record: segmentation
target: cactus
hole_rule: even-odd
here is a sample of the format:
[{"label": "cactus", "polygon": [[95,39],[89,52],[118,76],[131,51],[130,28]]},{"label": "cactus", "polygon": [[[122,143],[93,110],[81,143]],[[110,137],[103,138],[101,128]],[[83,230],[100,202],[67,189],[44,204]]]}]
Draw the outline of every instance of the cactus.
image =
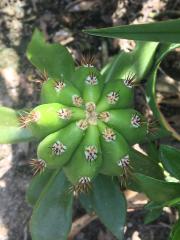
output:
[{"label": "cactus", "polygon": [[140,113],[133,109],[133,101],[134,87],[136,84],[135,74],[127,73],[127,77],[106,83],[98,70],[93,66],[82,66],[77,68],[70,82],[62,76],[58,79],[48,78],[42,83],[41,98],[41,104],[25,115],[21,116],[20,120],[22,127],[28,128],[40,141],[37,152],[38,158],[38,162],[43,167],[38,170],[42,171],[46,168],[59,169],[64,169],[65,174],[71,183],[74,190],[78,192],[85,191],[89,188],[93,179],[100,173],[112,176],[123,176],[131,161],[129,157],[129,153],[132,144],[137,143],[148,136],[148,124],[146,120]]}]

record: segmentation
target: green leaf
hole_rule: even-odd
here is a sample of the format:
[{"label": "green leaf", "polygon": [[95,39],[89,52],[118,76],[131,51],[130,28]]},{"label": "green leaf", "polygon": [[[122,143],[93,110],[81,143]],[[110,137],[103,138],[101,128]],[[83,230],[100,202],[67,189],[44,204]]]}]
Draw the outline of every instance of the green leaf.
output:
[{"label": "green leaf", "polygon": [[165,203],[164,206],[173,207],[180,207],[180,197],[179,197],[177,198],[176,198]]},{"label": "green leaf", "polygon": [[[102,175],[100,175],[94,180],[92,190],[89,194],[86,195],[82,195],[80,200],[83,205],[88,211],[92,209],[92,207],[104,225],[115,235],[118,240],[122,240],[123,238],[123,233],[124,227],[126,220],[126,201],[123,194],[120,190],[118,185],[117,182],[110,177]],[[86,199],[89,198],[88,200]]]},{"label": "green leaf", "polygon": [[173,147],[165,145],[161,145],[160,148],[160,158],[165,168],[171,175],[180,180],[180,150],[177,149]]},{"label": "green leaf", "polygon": [[180,47],[180,44],[159,44],[157,53],[155,58],[155,62],[154,66],[158,66],[167,54],[175,49]]},{"label": "green leaf", "polygon": [[135,74],[138,82],[141,81],[151,68],[153,64],[153,62],[157,47],[158,47],[158,43],[150,42],[137,42],[136,45],[135,49],[131,52],[122,52],[116,56],[115,56],[111,62],[111,64],[108,64],[104,70],[103,69],[103,74],[105,77],[105,82],[118,78],[127,77],[128,74]]},{"label": "green leaf", "polygon": [[63,46],[59,44],[50,44],[46,42],[43,35],[44,34],[37,30],[35,30],[31,41],[28,47],[27,52],[27,56],[34,66],[38,68],[42,73],[47,73],[49,77],[55,78],[57,79],[61,77],[62,74],[66,80],[70,80],[70,79],[74,71],[74,63],[72,58],[70,54],[67,49]]},{"label": "green leaf", "polygon": [[131,165],[133,169],[133,172],[136,172],[141,173],[146,175],[163,181],[164,177],[161,167],[160,167],[156,158],[158,158],[158,156],[155,158],[154,159],[149,156],[147,156],[134,149],[133,148],[130,152],[130,155]]},{"label": "green leaf", "polygon": [[157,202],[149,201],[144,207],[144,209],[148,211],[149,210],[153,210],[158,209],[163,207],[163,205],[161,204],[155,203]]},{"label": "green leaf", "polygon": [[149,140],[147,147],[146,153],[154,160],[157,162],[161,161],[159,159],[159,152],[157,147],[155,143],[154,142],[150,142]]},{"label": "green leaf", "polygon": [[[158,163],[157,159],[152,159],[151,157],[147,156],[136,150],[132,148],[130,152],[129,152],[131,167],[132,167],[132,171],[136,173],[140,173],[146,175],[160,180],[164,180],[164,176],[161,168],[158,164]],[[141,190],[139,184],[137,184],[137,180],[132,177],[129,177],[128,180],[128,188],[134,191],[140,192]]]},{"label": "green leaf", "polygon": [[153,210],[165,207],[167,206],[168,207],[176,207],[176,208],[180,206],[180,197],[176,198],[175,198],[169,201],[163,202],[165,203],[158,204],[155,202],[150,201],[152,202],[149,202],[146,206],[145,204],[145,208],[144,206],[145,210]]},{"label": "green leaf", "polygon": [[170,51],[179,46],[180,46],[180,44],[161,44],[159,47],[159,48],[156,55],[156,60],[153,67],[152,68],[151,73],[147,76],[145,77],[148,79],[146,89],[146,97],[147,101],[151,108],[153,112],[154,117],[158,120],[161,126],[159,130],[160,132],[170,134],[171,133],[173,137],[174,137],[178,140],[180,140],[180,134],[177,133],[170,125],[167,121],[164,116],[160,110],[158,105],[156,101],[156,88],[157,72],[159,65],[162,60]]},{"label": "green leaf", "polygon": [[30,229],[32,237],[32,240],[66,240],[69,231],[71,226],[72,218],[72,198],[73,200],[72,193],[68,192],[69,183],[66,178],[62,171],[58,170],[53,176],[43,191],[38,201],[35,206],[31,220],[30,225]]},{"label": "green leaf", "polygon": [[38,175],[34,176],[26,192],[26,199],[29,204],[33,206],[35,205],[39,198],[41,193],[47,184],[50,180],[52,175],[54,172],[54,171],[49,169],[45,169],[45,171]]},{"label": "green leaf", "polygon": [[167,182],[160,180],[141,174],[136,173],[134,176],[135,180],[139,186],[142,192],[144,192],[149,198],[151,200],[157,203],[162,204],[168,201],[170,201],[174,199],[174,198],[178,198],[180,194],[180,183],[168,182]]},{"label": "green leaf", "polygon": [[170,240],[179,240],[180,236],[180,219],[174,226],[171,233],[170,238]]},{"label": "green leaf", "polygon": [[146,213],[144,221],[145,224],[148,224],[155,220],[161,215],[163,208],[163,206],[151,201],[147,204],[146,204],[144,208],[147,213]]},{"label": "green leaf", "polygon": [[19,121],[20,111],[16,111],[10,108],[2,107],[1,105],[0,110],[0,144],[2,144],[11,143],[11,144],[25,141],[29,141],[33,139],[32,133],[27,129],[23,128],[20,127]]},{"label": "green leaf", "polygon": [[159,209],[152,209],[147,212],[145,216],[144,223],[147,224],[151,223],[152,222],[158,218],[159,218],[162,212],[162,208],[157,208]]},{"label": "green leaf", "polygon": [[84,32],[97,36],[113,38],[118,38],[135,40],[146,41],[162,42],[179,43],[180,41],[180,19],[174,19],[176,20],[171,20],[152,23],[142,24],[126,25],[114,27],[97,29],[92,29],[84,30]]},{"label": "green leaf", "polygon": [[94,211],[93,203],[92,203],[90,195],[93,195],[89,193],[87,194],[80,194],[79,199],[81,204],[89,214],[92,214]]}]

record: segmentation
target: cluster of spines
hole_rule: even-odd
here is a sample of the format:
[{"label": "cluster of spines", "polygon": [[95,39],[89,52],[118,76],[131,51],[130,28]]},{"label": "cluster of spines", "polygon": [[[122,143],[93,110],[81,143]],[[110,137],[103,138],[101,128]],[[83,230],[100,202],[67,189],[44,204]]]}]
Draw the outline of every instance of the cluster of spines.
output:
[{"label": "cluster of spines", "polygon": [[43,72],[37,71],[37,75],[41,78],[40,79],[36,79],[34,82],[40,85],[40,86],[45,82],[48,80],[48,75],[46,71],[47,70],[43,70]]},{"label": "cluster of spines", "polygon": [[90,72],[88,76],[87,76],[85,81],[87,85],[92,85],[93,86],[98,84],[98,80],[94,72]]},{"label": "cluster of spines", "polygon": [[60,92],[66,87],[66,83],[64,81],[60,80],[61,81],[55,80],[54,83],[54,88],[56,92]]},{"label": "cluster of spines", "polygon": [[52,145],[52,149],[51,147],[52,151],[52,153],[57,156],[58,156],[62,155],[66,150],[67,148],[67,146],[62,143],[63,142],[57,141]]},{"label": "cluster of spines", "polygon": [[92,188],[91,179],[89,177],[85,176],[84,177],[80,177],[76,185],[70,186],[69,190],[74,193],[75,196],[77,196],[82,193],[88,193],[88,191]]},{"label": "cluster of spines", "polygon": [[81,107],[83,104],[83,100],[80,96],[76,95],[73,95],[72,98],[73,105],[77,107]]},{"label": "cluster of spines", "polygon": [[116,140],[116,133],[112,130],[114,129],[108,128],[104,128],[106,129],[102,132],[103,138],[104,138],[106,142],[111,142]]},{"label": "cluster of spines", "polygon": [[98,115],[98,119],[106,123],[109,122],[110,118],[110,114],[107,110],[106,112],[102,112]]},{"label": "cluster of spines", "polygon": [[65,120],[69,120],[72,116],[72,111],[70,109],[66,108],[63,108],[58,111],[58,115],[61,119]]},{"label": "cluster of spines", "polygon": [[85,55],[83,56],[82,54],[81,60],[82,61],[80,61],[82,66],[90,68],[93,68],[94,67],[95,57],[90,55]]},{"label": "cluster of spines", "polygon": [[88,128],[88,121],[85,119],[83,119],[76,122],[77,127],[84,131]]},{"label": "cluster of spines", "polygon": [[124,82],[124,83],[127,87],[131,88],[137,85],[136,76],[137,75],[131,72],[130,71],[127,75],[127,77],[125,77]]},{"label": "cluster of spines", "polygon": [[34,111],[30,112],[26,112],[20,113],[19,119],[20,127],[25,128],[27,128],[31,123],[36,122],[38,121],[40,117],[40,113],[36,112],[37,111]]},{"label": "cluster of spines", "polygon": [[136,113],[132,115],[131,121],[131,125],[136,128],[140,127],[142,123],[140,116]]},{"label": "cluster of spines", "polygon": [[125,189],[127,188],[126,184],[127,186],[127,180],[129,175],[131,175],[131,173],[132,167],[130,163],[130,159],[129,155],[126,155],[120,159],[117,163],[117,165],[123,169],[123,171],[121,175],[119,177],[121,188],[125,188]]},{"label": "cluster of spines", "polygon": [[96,160],[98,155],[98,151],[96,146],[92,145],[87,146],[85,148],[85,152],[84,150],[86,160],[91,163],[92,162]]},{"label": "cluster of spines", "polygon": [[113,105],[117,103],[119,99],[119,92],[113,91],[112,91],[108,93],[106,97],[108,102],[108,103]]},{"label": "cluster of spines", "polygon": [[40,159],[33,159],[29,161],[29,163],[32,168],[33,174],[34,176],[40,173],[41,173],[45,170],[46,166],[46,162],[44,160]]}]

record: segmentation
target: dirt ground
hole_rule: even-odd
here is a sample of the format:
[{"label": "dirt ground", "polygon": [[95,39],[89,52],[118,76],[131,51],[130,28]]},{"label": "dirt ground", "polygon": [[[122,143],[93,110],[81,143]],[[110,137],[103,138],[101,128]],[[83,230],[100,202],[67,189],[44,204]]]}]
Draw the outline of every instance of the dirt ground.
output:
[{"label": "dirt ground", "polygon": [[[88,0],[11,0],[0,0],[0,104],[11,107],[19,108],[35,106],[38,103],[39,93],[34,82],[38,77],[36,72],[26,58],[25,53],[27,45],[30,40],[33,30],[37,27],[44,32],[47,40],[51,42],[58,42],[68,47],[77,61],[80,59],[80,55],[84,53],[90,53],[95,56],[95,63],[98,68],[101,68],[108,58],[115,54],[121,49],[128,50],[135,44],[131,41],[104,39],[85,35],[81,30],[86,28],[95,27],[103,27],[134,23],[141,23],[180,17],[180,0]],[[36,143],[24,143],[16,145],[0,145],[0,240],[31,240],[28,230],[28,223],[31,213],[32,208],[26,204],[25,197],[25,191],[33,174],[26,162],[36,156]],[[179,123],[180,115],[180,103],[179,99],[180,81],[180,51],[176,50],[175,54],[170,54],[162,64],[158,84],[158,97],[161,108],[168,120],[176,130],[180,132],[180,127]],[[143,209],[128,211],[127,225],[125,231],[125,240],[167,240],[172,221],[170,211],[164,211],[160,218],[152,223],[147,225],[142,224],[145,214]],[[92,222],[76,235],[75,240],[111,240],[115,239],[97,219]],[[86,212],[76,202],[74,212],[75,219],[81,216]],[[167,142],[175,146],[179,146],[178,142],[172,139],[168,139]],[[137,99],[141,99],[141,95],[137,90]],[[141,110],[142,106],[137,102],[137,107]]]}]

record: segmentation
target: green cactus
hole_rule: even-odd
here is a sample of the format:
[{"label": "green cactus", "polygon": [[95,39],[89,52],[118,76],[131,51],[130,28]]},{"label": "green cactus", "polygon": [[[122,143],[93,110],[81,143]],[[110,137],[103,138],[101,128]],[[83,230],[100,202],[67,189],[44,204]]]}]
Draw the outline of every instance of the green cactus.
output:
[{"label": "green cactus", "polygon": [[89,188],[92,180],[100,173],[111,176],[124,176],[131,162],[129,154],[132,144],[138,143],[146,138],[148,134],[148,124],[145,118],[138,112],[132,108],[133,103],[134,87],[136,83],[135,73],[126,73],[126,77],[106,83],[98,70],[93,66],[90,67],[85,65],[78,68],[73,75],[71,81],[67,80],[61,75],[59,79],[48,78],[42,83],[41,98],[42,105],[38,106],[25,116],[20,117],[21,125],[29,129],[40,141],[37,152],[41,172],[45,167],[55,169],[63,168],[67,177],[72,184],[74,190],[78,192],[85,191]]}]

